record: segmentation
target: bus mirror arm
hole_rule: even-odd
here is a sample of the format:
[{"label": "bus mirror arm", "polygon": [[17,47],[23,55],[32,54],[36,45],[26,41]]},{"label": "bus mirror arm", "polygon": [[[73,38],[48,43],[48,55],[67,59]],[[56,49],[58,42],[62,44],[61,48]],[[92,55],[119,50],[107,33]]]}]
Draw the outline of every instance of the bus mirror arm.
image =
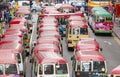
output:
[{"label": "bus mirror arm", "polygon": [[30,58],[30,63],[33,63],[34,61],[33,57],[31,60]]},{"label": "bus mirror arm", "polygon": [[100,51],[103,51],[102,47],[101,49],[100,47]]},{"label": "bus mirror arm", "polygon": [[74,56],[73,57],[72,55],[71,60],[74,60]]}]

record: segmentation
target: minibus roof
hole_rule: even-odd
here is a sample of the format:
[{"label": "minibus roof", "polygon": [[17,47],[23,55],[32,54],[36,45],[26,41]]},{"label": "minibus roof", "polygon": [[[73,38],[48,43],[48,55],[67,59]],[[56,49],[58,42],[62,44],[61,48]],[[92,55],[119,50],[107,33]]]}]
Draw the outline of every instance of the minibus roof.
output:
[{"label": "minibus roof", "polygon": [[52,21],[57,22],[57,19],[55,17],[49,16],[47,16],[43,18],[42,19],[41,21],[43,22],[48,21]]},{"label": "minibus roof", "polygon": [[49,51],[53,51],[57,53],[59,52],[59,50],[57,46],[53,44],[39,44],[35,46],[33,51],[36,52],[41,52],[39,51],[44,52],[48,50]]},{"label": "minibus roof", "polygon": [[12,29],[19,29],[23,32],[27,32],[28,31],[27,27],[26,27],[22,24],[14,24],[14,27],[13,25],[9,28]]},{"label": "minibus roof", "polygon": [[44,22],[39,24],[39,27],[43,27],[46,26],[48,27],[51,26],[49,27],[54,26],[58,27],[58,24],[52,21],[46,21]]},{"label": "minibus roof", "polygon": [[69,23],[69,27],[75,28],[75,27],[88,28],[88,25],[83,21],[72,21]]},{"label": "minibus roof", "polygon": [[0,49],[0,64],[6,64],[10,63],[13,64],[17,63],[16,55],[14,53],[8,52],[4,52],[3,50],[1,51]]},{"label": "minibus roof", "polygon": [[16,53],[21,53],[22,51],[22,44],[21,44],[17,42],[14,42],[10,43],[2,43],[0,46],[1,51],[3,49],[8,49],[15,50]]},{"label": "minibus roof", "polygon": [[40,38],[37,40],[37,44],[48,44],[46,43],[51,44],[59,44],[61,42],[56,38],[51,38],[53,39],[46,38],[42,37],[44,38]]},{"label": "minibus roof", "polygon": [[68,4],[64,4],[59,8],[66,9],[74,9],[74,7],[72,5]]},{"label": "minibus roof", "polygon": [[76,59],[79,61],[105,61],[105,59],[99,52],[94,50],[86,51],[82,50],[84,51],[77,51],[75,54]]},{"label": "minibus roof", "polygon": [[78,21],[85,20],[85,18],[81,16],[76,16],[78,15],[74,16],[70,16],[68,19],[68,21]]},{"label": "minibus roof", "polygon": [[27,20],[23,17],[16,17],[9,22],[10,25],[15,24],[20,24],[22,22],[27,23]]},{"label": "minibus roof", "polygon": [[7,42],[5,43],[9,42],[7,43],[17,42],[21,44],[23,43],[22,38],[15,37],[11,38],[8,37],[1,39],[0,43],[4,42],[2,43]]},{"label": "minibus roof", "polygon": [[5,35],[13,35],[22,37],[23,35],[24,34],[20,31],[11,31],[9,32],[5,32],[4,36]]},{"label": "minibus roof", "polygon": [[58,31],[58,28],[54,26],[44,26],[40,28],[39,27],[39,32],[46,31]]},{"label": "minibus roof", "polygon": [[116,67],[112,70],[111,70],[110,74],[114,75],[115,74],[119,74],[120,76],[120,65],[119,65]]},{"label": "minibus roof", "polygon": [[34,57],[39,64],[64,64],[68,62],[58,54],[53,52],[40,52],[36,54],[35,55]]}]

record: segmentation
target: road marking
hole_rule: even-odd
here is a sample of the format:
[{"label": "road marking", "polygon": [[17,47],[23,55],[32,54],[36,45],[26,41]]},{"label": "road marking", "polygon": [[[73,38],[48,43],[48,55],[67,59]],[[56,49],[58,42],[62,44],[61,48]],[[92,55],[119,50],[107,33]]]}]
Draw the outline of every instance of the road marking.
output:
[{"label": "road marking", "polygon": [[105,41],[103,42],[109,44],[107,45],[112,45],[112,43],[108,41]]},{"label": "road marking", "polygon": [[120,41],[116,35],[114,34],[113,33],[113,37],[116,42],[120,45]]}]

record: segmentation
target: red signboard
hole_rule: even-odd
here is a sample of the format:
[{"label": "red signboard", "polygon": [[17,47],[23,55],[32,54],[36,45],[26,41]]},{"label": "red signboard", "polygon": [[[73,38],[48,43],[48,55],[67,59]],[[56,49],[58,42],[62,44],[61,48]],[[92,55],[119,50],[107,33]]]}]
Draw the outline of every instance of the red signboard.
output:
[{"label": "red signboard", "polygon": [[116,3],[115,6],[116,13],[116,17],[120,17],[120,3]]}]

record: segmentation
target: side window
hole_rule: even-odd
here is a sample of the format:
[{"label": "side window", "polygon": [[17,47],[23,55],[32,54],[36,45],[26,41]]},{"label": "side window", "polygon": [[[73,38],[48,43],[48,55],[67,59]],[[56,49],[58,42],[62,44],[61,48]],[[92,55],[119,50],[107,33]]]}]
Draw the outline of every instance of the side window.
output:
[{"label": "side window", "polygon": [[77,71],[81,71],[80,70],[81,63],[79,62],[77,62]]},{"label": "side window", "polygon": [[16,56],[18,59],[18,63],[21,63],[21,59],[20,54],[16,54]]},{"label": "side window", "polygon": [[78,33],[79,35],[79,29],[75,28],[74,30],[73,28],[73,34],[77,35]]},{"label": "side window", "polygon": [[72,63],[73,68],[75,71],[76,65],[76,60],[73,60]]},{"label": "side window", "polygon": [[69,34],[71,34],[71,28],[67,29],[69,30]]},{"label": "side window", "polygon": [[43,70],[42,65],[39,65],[39,74],[42,74]]},{"label": "side window", "polygon": [[35,61],[34,68],[34,73],[37,74],[37,67],[38,67],[36,62]]},{"label": "side window", "polygon": [[3,75],[3,67],[4,66],[0,65],[0,75]]}]

